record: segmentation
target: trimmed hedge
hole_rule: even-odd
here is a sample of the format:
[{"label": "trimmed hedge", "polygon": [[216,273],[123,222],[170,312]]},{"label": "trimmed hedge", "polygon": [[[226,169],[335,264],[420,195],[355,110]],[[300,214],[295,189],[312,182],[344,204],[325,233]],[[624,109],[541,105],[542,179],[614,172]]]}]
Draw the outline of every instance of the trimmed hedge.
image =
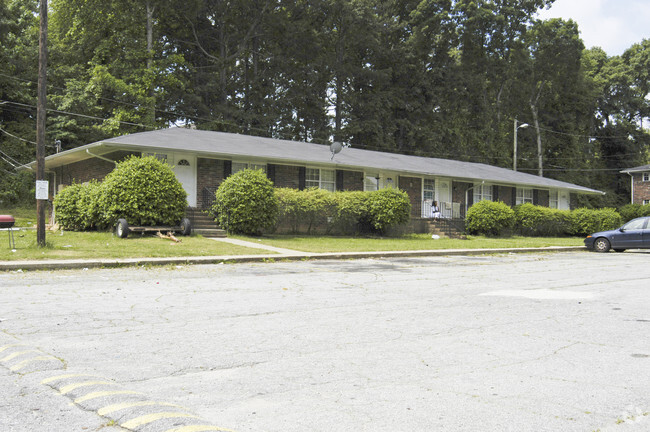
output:
[{"label": "trimmed hedge", "polygon": [[525,203],[527,204],[518,205],[514,207],[515,217],[515,230],[522,235],[527,236],[552,236],[565,235],[570,231],[571,223],[571,218],[570,211],[566,210],[561,210]]},{"label": "trimmed hedge", "polygon": [[54,197],[54,201],[56,221],[65,229],[81,231],[85,230],[89,230],[97,227],[99,216],[98,198],[101,191],[101,184],[95,180],[82,184],[75,183],[66,187]]},{"label": "trimmed hedge", "polygon": [[614,229],[622,225],[622,218],[613,208],[595,209],[580,208],[572,211],[570,216],[571,220],[571,225],[568,234],[574,236],[585,236],[590,234],[596,232]]},{"label": "trimmed hedge", "polygon": [[269,230],[275,225],[278,212],[278,201],[274,193],[273,184],[262,170],[252,170],[246,169],[233,174],[223,181],[215,193],[215,203],[211,209],[217,220],[221,226],[233,232],[251,235],[261,235],[265,230]]},{"label": "trimmed hedge", "polygon": [[138,157],[132,156],[118,163],[115,169],[107,175],[102,184],[98,200],[99,212],[99,224],[104,227],[113,227],[119,218],[124,218],[132,225],[154,226],[159,225],[177,225],[184,216],[187,205],[187,194],[170,166],[154,157]]},{"label": "trimmed hedge", "polygon": [[471,206],[466,215],[466,229],[469,234],[480,234],[490,236],[499,236],[503,234],[514,227],[515,221],[515,212],[506,204],[502,202],[498,202],[483,200]]},{"label": "trimmed hedge", "polygon": [[142,158],[133,156],[118,164],[114,170],[108,174],[102,183],[94,180],[83,184],[71,184],[57,194],[54,200],[57,222],[66,229],[79,230],[88,230],[96,228],[109,228],[114,226],[119,218],[125,218],[131,225],[177,225],[184,215],[187,204],[186,193],[169,166],[153,157]]},{"label": "trimmed hedge", "polygon": [[646,216],[650,216],[650,204],[645,205],[637,204],[628,204],[620,208],[619,212],[623,220],[623,222],[627,222],[638,217]]},{"label": "trimmed hedge", "polygon": [[387,188],[368,193],[367,203],[368,219],[372,229],[377,232],[383,234],[392,228],[408,222],[410,217],[411,206],[408,194],[403,190],[392,188]]},{"label": "trimmed hedge", "polygon": [[307,234],[311,233],[313,228],[327,224],[328,220],[333,215],[334,203],[334,194],[325,190],[314,188],[310,188],[302,191],[291,188],[277,188],[274,193],[278,201],[279,214],[278,212],[278,221],[282,221],[289,225],[293,233],[298,233],[305,225]]},{"label": "trimmed hedge", "polygon": [[275,194],[278,199],[280,208],[278,221],[289,226],[292,232],[297,233],[303,228],[308,234],[316,227],[325,227],[326,233],[350,234],[365,233],[373,233],[384,234],[393,228],[409,221],[411,208],[410,201],[406,192],[396,189],[389,188],[370,192],[354,191],[338,192],[332,193],[321,189],[311,188],[303,191],[282,188],[276,190]]}]

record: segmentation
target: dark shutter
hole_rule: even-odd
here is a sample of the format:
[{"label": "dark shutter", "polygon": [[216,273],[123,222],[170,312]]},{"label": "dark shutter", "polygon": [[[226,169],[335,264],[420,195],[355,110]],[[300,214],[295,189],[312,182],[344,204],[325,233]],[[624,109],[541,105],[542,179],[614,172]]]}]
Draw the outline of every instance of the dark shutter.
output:
[{"label": "dark shutter", "polygon": [[499,200],[499,187],[498,185],[494,185],[493,188],[493,200],[494,202],[498,202]]},{"label": "dark shutter", "polygon": [[299,177],[298,186],[299,190],[304,190],[306,185],[306,167],[299,167]]},{"label": "dark shutter", "polygon": [[268,164],[267,167],[267,176],[269,180],[271,180],[275,186],[276,180],[275,170],[276,166],[271,164]]},{"label": "dark shutter", "polygon": [[474,193],[473,187],[469,188],[468,188],[466,192],[467,200],[466,207],[469,209],[473,204],[473,191]]},{"label": "dark shutter", "polygon": [[512,195],[511,197],[512,201],[512,206],[514,206],[516,204],[517,200],[517,196],[516,187],[513,187],[512,190]]},{"label": "dark shutter", "polygon": [[539,205],[539,190],[535,189],[533,189],[533,204],[535,205]]},{"label": "dark shutter", "polygon": [[344,190],[344,171],[342,170],[336,170],[336,191],[340,191]]},{"label": "dark shutter", "polygon": [[232,173],[232,161],[228,160],[225,160],[224,163],[224,178],[228,178]]}]

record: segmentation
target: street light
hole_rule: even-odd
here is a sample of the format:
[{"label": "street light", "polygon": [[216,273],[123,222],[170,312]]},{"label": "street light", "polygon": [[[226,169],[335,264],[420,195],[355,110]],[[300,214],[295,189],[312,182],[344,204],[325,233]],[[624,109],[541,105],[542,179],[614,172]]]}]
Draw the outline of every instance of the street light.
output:
[{"label": "street light", "polygon": [[514,129],[513,133],[514,137],[513,152],[513,171],[517,171],[517,133],[518,129],[523,128],[525,128],[529,126],[526,122],[518,126],[518,120],[514,118]]}]

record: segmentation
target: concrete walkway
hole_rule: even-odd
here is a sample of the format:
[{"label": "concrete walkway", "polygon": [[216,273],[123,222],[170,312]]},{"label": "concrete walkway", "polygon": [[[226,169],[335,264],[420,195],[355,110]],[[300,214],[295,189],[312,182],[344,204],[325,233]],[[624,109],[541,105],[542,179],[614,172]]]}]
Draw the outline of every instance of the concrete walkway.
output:
[{"label": "concrete walkway", "polygon": [[236,245],[252,248],[265,250],[275,252],[279,254],[294,256],[295,255],[304,255],[304,252],[288,249],[275,247],[259,243],[235,239],[225,237],[223,238],[209,238],[212,240],[219,241]]}]

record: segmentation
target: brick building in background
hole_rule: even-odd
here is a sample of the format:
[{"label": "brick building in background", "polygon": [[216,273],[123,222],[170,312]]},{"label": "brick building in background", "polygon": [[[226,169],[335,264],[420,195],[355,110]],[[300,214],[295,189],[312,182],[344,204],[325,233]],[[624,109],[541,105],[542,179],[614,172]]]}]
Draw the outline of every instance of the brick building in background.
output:
[{"label": "brick building in background", "polygon": [[631,168],[622,171],[620,172],[630,175],[631,179],[631,203],[636,204],[641,204],[643,205],[650,204],[650,164],[642,166]]}]

